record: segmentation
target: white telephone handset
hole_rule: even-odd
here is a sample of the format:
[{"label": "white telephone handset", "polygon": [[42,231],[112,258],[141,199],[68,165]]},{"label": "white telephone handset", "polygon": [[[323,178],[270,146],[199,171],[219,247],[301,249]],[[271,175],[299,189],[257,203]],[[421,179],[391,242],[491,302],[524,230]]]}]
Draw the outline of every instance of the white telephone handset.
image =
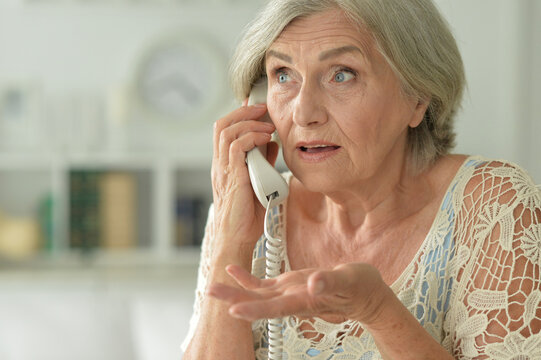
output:
[{"label": "white telephone handset", "polygon": [[[270,209],[284,201],[288,195],[288,184],[280,174],[266,159],[259,148],[256,147],[247,153],[246,161],[252,186],[257,197],[266,210],[264,225],[264,234],[267,239],[266,244],[266,278],[273,278],[280,275],[282,262],[283,244],[281,240],[274,237],[270,232],[267,225],[267,220]],[[282,333],[283,323],[281,318],[269,319],[267,324],[269,349],[268,347],[268,359],[273,360],[282,359],[282,354],[283,342]],[[260,103],[266,103],[267,95],[267,81],[263,79],[254,85],[249,96],[248,105]],[[271,121],[267,113],[265,121]]]},{"label": "white telephone handset", "polygon": [[[249,174],[253,189],[258,199],[265,208],[270,200],[271,207],[277,205],[286,199],[288,195],[288,186],[285,180],[275,168],[267,161],[259,148],[255,148],[248,152],[246,160],[248,167]],[[267,84],[266,80],[262,79],[253,86],[248,101],[248,105],[252,105],[260,103],[266,103],[267,93]],[[265,117],[270,121],[270,119],[266,113]]]}]

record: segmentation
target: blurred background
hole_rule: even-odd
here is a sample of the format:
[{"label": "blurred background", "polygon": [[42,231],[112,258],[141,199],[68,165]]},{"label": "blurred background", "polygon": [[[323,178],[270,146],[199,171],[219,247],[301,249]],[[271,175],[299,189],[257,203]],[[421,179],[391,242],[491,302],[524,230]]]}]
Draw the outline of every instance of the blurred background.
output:
[{"label": "blurred background", "polygon": [[[0,0],[0,360],[67,359],[181,359],[180,344],[187,331],[192,305],[202,232],[211,198],[210,175],[212,123],[235,106],[226,77],[228,60],[242,30],[265,0]],[[465,63],[468,82],[463,108],[457,120],[458,152],[509,159],[527,168],[537,184],[541,182],[541,101],[541,0],[436,0],[456,35]]]}]

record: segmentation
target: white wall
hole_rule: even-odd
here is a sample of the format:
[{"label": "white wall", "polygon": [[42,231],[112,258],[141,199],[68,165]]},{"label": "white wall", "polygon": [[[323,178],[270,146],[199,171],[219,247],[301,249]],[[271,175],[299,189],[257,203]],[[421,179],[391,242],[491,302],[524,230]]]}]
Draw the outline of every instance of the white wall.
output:
[{"label": "white wall", "polygon": [[530,83],[527,87],[527,93],[530,103],[528,116],[530,120],[529,135],[529,149],[526,156],[529,156],[528,165],[537,183],[541,183],[541,143],[540,139],[541,135],[541,20],[541,2],[536,0],[529,0],[526,11],[529,27],[527,30],[527,42],[530,55],[525,78]]},{"label": "white wall", "polygon": [[534,35],[532,27],[536,17],[531,5],[536,2],[537,20],[541,14],[538,1],[518,0],[437,0],[452,27],[464,59],[468,86],[463,105],[463,110],[457,120],[458,145],[456,151],[473,154],[478,154],[515,161],[529,170],[537,182],[541,182],[541,164],[539,160],[541,149],[533,146],[533,137],[541,135],[539,124],[541,120],[541,111],[532,107],[534,100],[541,98],[528,89],[529,85],[538,87],[539,81],[532,81],[536,76],[539,80],[539,72],[534,64],[539,64],[539,54],[535,60],[531,51],[537,36],[537,52],[539,53],[539,35]]},{"label": "white wall", "polygon": [[[184,6],[167,4],[162,1],[64,1],[60,0],[44,1],[12,0],[8,4],[0,1],[0,89],[3,83],[28,84],[40,92],[40,125],[23,150],[39,143],[35,148],[55,151],[64,149],[86,152],[103,148],[103,129],[109,125],[106,118],[111,110],[111,102],[125,102],[118,99],[118,92],[122,92],[122,97],[133,90],[138,66],[151,47],[166,37],[202,32],[210,36],[223,56],[223,68],[226,73],[227,60],[240,32],[262,1],[218,1],[214,0],[184,1]],[[202,159],[211,159],[211,124],[219,114],[230,108],[232,99],[227,96],[221,100],[223,109],[203,118],[199,129],[188,133],[179,128],[170,129],[155,123],[131,121],[124,131],[129,134],[125,145],[114,145],[134,150],[160,151],[168,146],[176,151],[187,148],[203,154]],[[127,101],[127,113],[136,105],[132,98]],[[9,140],[0,135],[0,150]],[[215,86],[229,87],[219,83]]]},{"label": "white wall", "polygon": [[129,81],[140,57],[148,46],[160,36],[193,29],[198,29],[211,33],[226,53],[230,51],[240,31],[260,1],[237,2],[237,7],[226,2],[210,1],[193,2],[186,6],[155,5],[126,1],[85,3],[87,2],[35,1],[25,5],[22,1],[17,5],[0,7],[0,78],[36,79],[43,83],[47,93],[88,90],[105,92],[112,85]]},{"label": "white wall", "polygon": [[[229,54],[241,30],[261,2],[249,1],[211,1],[189,2],[184,6],[175,6],[140,4],[128,6],[126,2],[84,4],[43,1],[28,2],[26,7],[22,0],[0,3],[0,79],[18,79],[40,82],[49,96],[76,92],[89,93],[104,97],[109,89],[130,82],[141,54],[161,34],[188,28],[198,28],[210,32],[220,43],[225,53]],[[458,152],[478,154],[515,161],[529,169],[541,183],[541,170],[540,151],[535,142],[537,134],[541,132],[539,103],[533,100],[540,98],[540,71],[538,66],[541,62],[539,34],[540,2],[533,0],[436,0],[454,31],[465,62],[468,84],[463,110],[456,124],[458,135]]]}]

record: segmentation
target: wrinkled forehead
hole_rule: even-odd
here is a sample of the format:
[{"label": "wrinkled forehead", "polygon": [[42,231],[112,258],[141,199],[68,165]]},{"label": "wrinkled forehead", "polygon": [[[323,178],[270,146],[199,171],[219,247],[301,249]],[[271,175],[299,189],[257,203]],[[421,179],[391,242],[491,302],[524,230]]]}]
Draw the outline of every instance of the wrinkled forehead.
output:
[{"label": "wrinkled forehead", "polygon": [[333,9],[306,16],[297,18],[288,24],[267,50],[267,54],[271,51],[278,51],[285,50],[292,47],[298,49],[312,49],[313,45],[321,48],[330,47],[357,46],[365,56],[370,57],[374,47],[374,40],[372,35],[369,31],[353,21],[340,9]]}]

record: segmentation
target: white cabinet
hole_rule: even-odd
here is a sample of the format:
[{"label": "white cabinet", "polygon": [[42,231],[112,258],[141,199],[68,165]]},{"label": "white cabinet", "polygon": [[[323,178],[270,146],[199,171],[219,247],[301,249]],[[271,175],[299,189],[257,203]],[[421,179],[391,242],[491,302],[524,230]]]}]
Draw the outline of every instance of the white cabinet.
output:
[{"label": "white cabinet", "polygon": [[135,266],[91,267],[58,267],[37,271],[23,270],[0,272],[0,346],[0,358],[4,360],[66,360],[70,359],[91,360],[97,359],[110,360],[152,360],[156,359],[171,360],[181,358],[180,344],[187,333],[189,320],[192,312],[196,274],[193,266],[160,264],[152,267]]},{"label": "white cabinet", "polygon": [[[191,163],[157,155],[134,155],[112,156],[104,154],[89,156],[49,156],[29,155],[25,156],[5,155],[0,156],[0,203],[3,213],[0,224],[0,256],[23,259],[40,255],[56,259],[74,256],[80,253],[93,257],[112,258],[113,254],[124,258],[131,253],[134,258],[148,256],[158,261],[179,256],[186,260],[193,259],[193,255],[182,257],[178,252],[194,252],[201,237],[207,210],[211,201],[210,160],[193,155]],[[77,238],[81,231],[89,231],[82,239]],[[40,229],[37,235],[34,230],[36,226]]]}]

